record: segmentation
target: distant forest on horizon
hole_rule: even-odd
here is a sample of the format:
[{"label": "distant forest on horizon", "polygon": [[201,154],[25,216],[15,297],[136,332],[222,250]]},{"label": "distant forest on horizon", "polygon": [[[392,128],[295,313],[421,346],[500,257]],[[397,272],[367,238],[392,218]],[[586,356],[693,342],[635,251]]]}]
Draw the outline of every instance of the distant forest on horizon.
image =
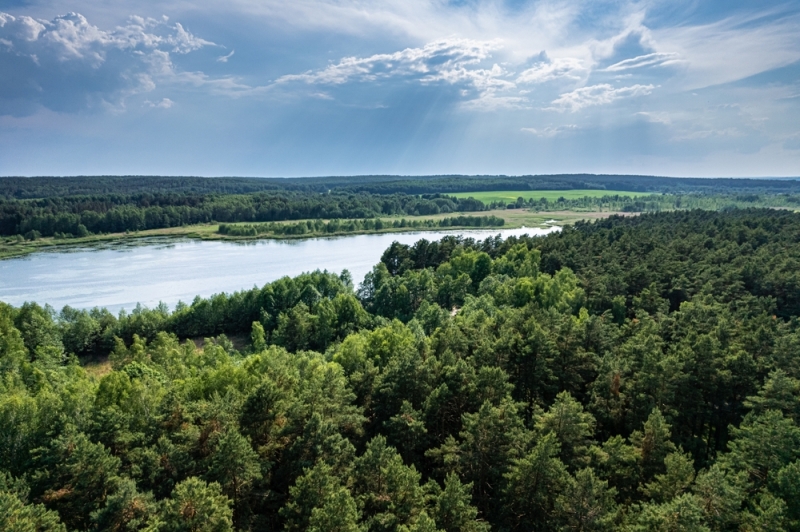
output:
[{"label": "distant forest on horizon", "polygon": [[800,191],[800,178],[684,178],[637,175],[559,174],[514,176],[496,175],[442,175],[420,176],[374,175],[289,178],[168,176],[136,176],[0,177],[0,199],[28,199],[79,195],[154,193],[211,194],[242,194],[273,191],[324,192],[334,191],[356,193],[390,194],[395,193],[415,194],[448,193],[495,190],[520,190],[603,189],[638,192],[685,193],[697,192],[716,193],[725,191],[787,193]]},{"label": "distant forest on horizon", "polygon": [[[701,208],[713,210],[756,207],[794,208],[800,205],[800,181],[791,179],[676,178],[645,176],[567,174],[531,176],[359,176],[292,178],[275,178],[119,176],[33,177],[0,177],[0,236],[11,237],[10,244],[45,237],[68,238],[216,223],[257,223],[299,220],[346,219],[368,219],[386,216],[424,216],[514,208],[527,208],[542,211],[552,210],[638,212]],[[490,191],[527,191],[531,190],[607,190],[607,197],[549,201],[531,198],[514,202],[484,202],[475,197],[459,198],[448,194]],[[626,192],[652,194],[646,198],[626,197]]]}]

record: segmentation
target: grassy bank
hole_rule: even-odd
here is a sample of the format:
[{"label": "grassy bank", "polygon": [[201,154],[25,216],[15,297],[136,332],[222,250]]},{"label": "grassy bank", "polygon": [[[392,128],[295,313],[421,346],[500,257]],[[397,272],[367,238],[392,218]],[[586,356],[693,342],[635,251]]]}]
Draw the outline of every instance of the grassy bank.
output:
[{"label": "grassy bank", "polygon": [[520,197],[527,201],[531,199],[535,200],[539,200],[543,198],[549,201],[556,201],[560,198],[567,200],[581,199],[585,197],[598,198],[606,196],[627,196],[632,198],[650,195],[652,193],[645,193],[625,191],[589,189],[578,189],[574,190],[530,190],[508,191],[484,191],[455,193],[450,195],[460,198],[467,198],[471,197],[481,201],[486,204],[496,202],[513,203]]}]

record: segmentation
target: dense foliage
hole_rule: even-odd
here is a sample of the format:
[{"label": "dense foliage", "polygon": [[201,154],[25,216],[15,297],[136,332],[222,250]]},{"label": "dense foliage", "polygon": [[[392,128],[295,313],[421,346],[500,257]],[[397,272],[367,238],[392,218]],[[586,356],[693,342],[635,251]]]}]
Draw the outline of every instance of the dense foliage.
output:
[{"label": "dense foliage", "polygon": [[777,194],[733,193],[727,192],[710,194],[701,193],[685,194],[655,194],[639,197],[634,197],[617,194],[594,197],[587,196],[569,199],[562,197],[554,199],[532,197],[527,200],[521,197],[511,203],[496,201],[486,203],[488,209],[524,208],[539,212],[558,211],[655,212],[661,211],[702,209],[707,210],[726,210],[736,208],[744,208],[763,207],[796,209],[800,204],[800,194],[781,193]]},{"label": "dense foliage", "polygon": [[34,178],[0,177],[0,235],[32,240],[42,237],[71,238],[95,234],[167,228],[204,223],[262,222],[310,219],[371,218],[390,215],[423,215],[484,210],[488,207],[507,208],[506,204],[486,205],[475,199],[450,197],[445,193],[490,190],[602,189],[670,193],[666,195],[635,199],[615,195],[566,201],[523,201],[511,206],[545,210],[568,209],[613,210],[636,212],[694,208],[712,209],[745,205],[768,206],[795,206],[800,203],[800,180],[684,179],[638,176],[559,175],[555,176],[423,176],[419,177],[383,176],[277,179],[131,176],[125,177],[38,177]]},{"label": "dense foliage", "polygon": [[653,176],[574,174],[555,175],[501,176],[460,176],[400,177],[376,179],[371,178],[340,185],[342,189],[375,193],[389,193],[402,192],[411,194],[468,192],[473,191],[518,190],[600,189],[639,192],[679,193],[795,193],[800,192],[800,183],[795,179],[672,178]]},{"label": "dense foliage", "polygon": [[785,193],[800,192],[800,183],[795,179],[708,179],[623,175],[561,174],[562,175],[494,176],[468,176],[460,175],[426,176],[350,176],[295,178],[272,178],[128,176],[22,177],[0,177],[0,198],[15,199],[59,198],[69,196],[97,196],[154,194],[158,195],[183,194],[198,196],[212,194],[224,195],[287,191],[326,193],[330,191],[382,194],[423,194],[496,190],[520,190],[599,189],[650,192],[687,193],[692,192]]},{"label": "dense foliage", "polygon": [[494,216],[454,216],[437,219],[404,219],[384,221],[379,218],[374,219],[332,220],[328,221],[314,220],[292,223],[236,224],[219,224],[219,233],[231,236],[289,235],[304,235],[349,233],[367,231],[379,231],[385,229],[467,227],[501,227],[506,222],[501,218]]},{"label": "dense foliage", "polygon": [[402,194],[380,196],[367,193],[356,193],[277,192],[243,195],[202,195],[145,193],[130,195],[79,196],[30,200],[0,201],[0,235],[24,235],[28,238],[43,236],[85,236],[91,233],[110,233],[154,229],[213,222],[262,222],[282,220],[345,218],[371,218],[383,215],[427,215],[460,211],[479,211],[485,208],[481,202],[471,199],[460,199],[438,195],[415,196]]},{"label": "dense foliage", "polygon": [[[420,241],[411,247],[394,243],[356,291],[348,276],[317,272],[280,280],[258,289],[193,301],[170,312],[164,307],[114,316],[105,311],[0,306],[0,530],[117,530],[512,531],[601,530],[654,531],[800,531],[800,214],[753,209],[720,213],[700,211],[655,214],[580,224],[543,238]],[[83,369],[76,358],[110,360],[107,372]],[[188,338],[207,337],[201,348]]]}]

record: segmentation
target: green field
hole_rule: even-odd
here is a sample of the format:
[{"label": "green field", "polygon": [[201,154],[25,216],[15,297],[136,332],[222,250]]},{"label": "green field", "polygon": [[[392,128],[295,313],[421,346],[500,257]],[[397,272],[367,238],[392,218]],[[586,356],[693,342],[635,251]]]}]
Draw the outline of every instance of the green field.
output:
[{"label": "green field", "polygon": [[527,200],[531,198],[538,200],[545,197],[548,201],[555,201],[562,197],[568,200],[579,199],[585,197],[600,197],[608,195],[616,195],[634,197],[650,195],[652,193],[643,193],[626,191],[587,189],[573,189],[571,190],[534,190],[512,191],[484,191],[456,193],[450,195],[461,198],[466,198],[471,197],[486,203],[490,203],[498,201],[509,203],[515,202],[519,196]]}]

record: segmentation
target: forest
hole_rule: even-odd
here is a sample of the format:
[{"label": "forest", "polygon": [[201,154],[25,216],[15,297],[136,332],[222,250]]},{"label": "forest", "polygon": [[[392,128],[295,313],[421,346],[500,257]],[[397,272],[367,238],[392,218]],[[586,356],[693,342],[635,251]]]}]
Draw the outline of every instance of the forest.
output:
[{"label": "forest", "polygon": [[[126,233],[216,223],[243,223],[261,227],[255,234],[282,233],[266,229],[268,222],[298,221],[293,227],[299,231],[301,220],[326,220],[359,219],[361,225],[374,218],[392,216],[422,216],[501,209],[636,212],[688,209],[720,210],[730,208],[763,207],[796,208],[800,203],[800,182],[792,180],[710,180],[663,178],[644,178],[637,182],[621,176],[533,176],[528,181],[497,177],[478,183],[465,177],[456,188],[447,177],[418,178],[414,181],[400,181],[390,176],[369,178],[360,184],[355,178],[252,179],[240,178],[0,178],[0,237],[7,237],[2,243],[11,244],[45,238],[66,239],[116,233]],[[619,192],[572,199],[518,198],[516,202],[483,202],[470,196],[454,197],[447,192],[497,190],[512,185],[519,187],[557,187],[566,191],[571,185],[580,190],[604,190],[607,185],[630,191],[645,190],[663,192],[642,197],[627,196]],[[472,226],[474,221],[461,216],[465,226]],[[252,229],[238,236],[254,236]],[[150,184],[153,190],[145,191],[143,187]]]},{"label": "forest", "polygon": [[218,232],[225,235],[250,237],[264,235],[282,235],[286,236],[339,234],[372,231],[378,231],[386,229],[405,229],[424,228],[428,229],[454,227],[502,227],[506,221],[496,216],[454,216],[437,219],[398,219],[390,221],[384,221],[379,218],[342,220],[334,219],[329,221],[311,220],[294,223],[238,224],[220,224]]},{"label": "forest", "polygon": [[535,212],[564,211],[585,212],[651,212],[699,209],[716,211],[740,208],[763,207],[796,209],[800,204],[800,194],[760,194],[750,193],[746,194],[726,192],[724,193],[666,194],[653,194],[640,197],[633,197],[618,193],[570,198],[559,197],[554,199],[544,197],[538,198],[533,193],[529,199],[518,197],[515,202],[493,201],[484,203],[488,209],[528,209]]},{"label": "forest", "polygon": [[0,304],[0,530],[24,531],[144,530],[151,531],[303,530],[320,531],[798,531],[800,523],[800,215],[781,210],[737,209],[724,212],[693,210],[582,222],[544,237],[422,240],[411,246],[394,243],[358,287],[347,273],[311,272],[241,292],[126,313]]},{"label": "forest", "polygon": [[56,198],[70,196],[95,196],[152,194],[223,195],[248,194],[260,192],[304,192],[326,193],[331,192],[385,194],[403,193],[412,195],[497,190],[522,190],[599,189],[663,193],[800,193],[800,182],[796,179],[688,178],[630,175],[559,174],[514,176],[496,175],[442,175],[420,176],[373,175],[290,178],[275,178],[142,176],[0,177],[0,199],[10,200]]},{"label": "forest", "polygon": [[80,237],[92,234],[147,230],[213,222],[261,222],[308,219],[353,218],[370,218],[394,215],[421,215],[484,210],[483,202],[472,199],[460,199],[437,194],[420,196],[402,194],[382,195],[346,193],[326,194],[306,192],[277,192],[271,193],[208,195],[143,193],[130,195],[117,195],[54,197],[42,199],[0,201],[0,235],[19,235],[31,240],[41,237],[58,236]]}]

